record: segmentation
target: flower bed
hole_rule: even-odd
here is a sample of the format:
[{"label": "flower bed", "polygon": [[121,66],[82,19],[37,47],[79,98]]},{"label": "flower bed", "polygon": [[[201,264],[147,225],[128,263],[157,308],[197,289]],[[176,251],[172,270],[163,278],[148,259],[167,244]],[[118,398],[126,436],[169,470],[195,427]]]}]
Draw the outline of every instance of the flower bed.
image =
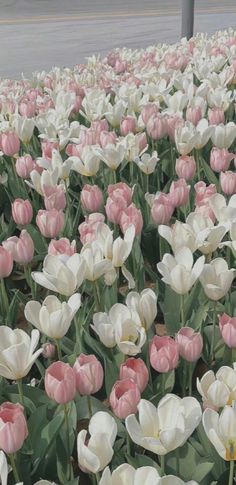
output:
[{"label": "flower bed", "polygon": [[102,60],[93,57],[72,69],[54,69],[48,73],[35,73],[31,80],[0,80],[0,203],[1,207],[0,232],[0,321],[0,472],[2,484],[70,484],[131,485],[146,484],[233,485],[236,454],[236,355],[236,293],[234,284],[236,244],[236,174],[233,167],[236,162],[235,86],[236,82],[236,32],[229,30],[210,37],[201,35],[173,46],[164,45],[141,50],[117,49]]}]

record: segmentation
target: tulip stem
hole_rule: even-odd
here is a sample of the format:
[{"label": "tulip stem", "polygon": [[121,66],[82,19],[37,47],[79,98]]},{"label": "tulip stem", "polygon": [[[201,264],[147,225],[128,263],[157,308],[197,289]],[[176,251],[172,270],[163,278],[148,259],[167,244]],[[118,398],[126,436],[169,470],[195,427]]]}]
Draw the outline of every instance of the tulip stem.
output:
[{"label": "tulip stem", "polygon": [[91,396],[89,395],[87,395],[87,399],[88,409],[89,419],[91,419],[93,414],[92,411],[92,407]]},{"label": "tulip stem", "polygon": [[98,485],[100,481],[100,476],[98,472],[97,472],[95,476],[96,476],[96,480],[97,484]]},{"label": "tulip stem", "polygon": [[14,477],[14,481],[15,479],[16,483],[19,483],[20,482],[20,478],[18,473],[16,465],[15,458],[14,454],[10,454],[9,455],[8,454],[10,461]]},{"label": "tulip stem", "polygon": [[63,405],[64,409],[65,425],[66,438],[67,456],[69,462],[70,468],[70,474],[71,476],[71,471],[70,454],[70,431],[69,427],[68,412],[68,408],[67,404],[65,404]]},{"label": "tulip stem", "polygon": [[180,295],[180,305],[181,321],[181,327],[184,327],[185,325],[185,319],[184,304],[184,295]]},{"label": "tulip stem", "polygon": [[24,266],[24,272],[26,281],[31,290],[31,294],[33,299],[36,299],[36,290],[34,282],[31,276],[31,272],[29,266],[25,265]]},{"label": "tulip stem", "polygon": [[231,460],[230,463],[230,469],[229,478],[228,485],[233,485],[234,481],[234,460]]},{"label": "tulip stem", "polygon": [[160,458],[161,472],[161,476],[164,476],[165,474],[165,456],[163,455],[161,455]]},{"label": "tulip stem", "polygon": [[128,432],[126,432],[126,440],[127,450],[127,454],[128,456],[132,456],[131,447],[131,442],[132,444],[130,436]]},{"label": "tulip stem", "polygon": [[101,309],[100,306],[100,296],[99,287],[97,281],[94,281],[93,285],[94,291],[95,308],[95,309],[98,313]]},{"label": "tulip stem", "polygon": [[24,395],[23,390],[22,379],[18,379],[17,381],[18,391],[20,399],[20,403],[21,403],[23,407],[25,407],[24,400]]},{"label": "tulip stem", "polygon": [[211,346],[211,350],[210,354],[211,362],[212,363],[214,359],[214,355],[215,341],[216,325],[216,318],[217,316],[216,311],[214,306],[213,311],[213,326],[212,333]]},{"label": "tulip stem", "polygon": [[192,384],[193,368],[191,361],[189,364],[189,390],[188,395],[191,396],[192,396]]},{"label": "tulip stem", "polygon": [[1,304],[2,308],[2,312],[5,319],[7,317],[8,309],[9,305],[8,298],[5,286],[4,278],[1,278],[1,296],[2,302]]},{"label": "tulip stem", "polygon": [[57,348],[58,358],[61,362],[62,358],[62,355],[61,350],[60,341],[59,339],[55,339],[56,346]]}]

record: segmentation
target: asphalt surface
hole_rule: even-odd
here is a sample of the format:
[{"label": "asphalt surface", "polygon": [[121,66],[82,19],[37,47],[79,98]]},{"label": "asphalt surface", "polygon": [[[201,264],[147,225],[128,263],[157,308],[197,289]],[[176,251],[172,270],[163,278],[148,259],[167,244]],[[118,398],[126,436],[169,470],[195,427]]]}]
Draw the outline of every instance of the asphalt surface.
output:
[{"label": "asphalt surface", "polygon": [[[22,72],[27,77],[34,71],[48,70],[53,66],[72,66],[81,62],[87,57],[94,53],[104,55],[111,49],[115,47],[124,46],[136,48],[143,47],[161,42],[175,43],[180,37],[181,25],[181,0],[50,0],[0,0],[0,77],[20,78]],[[227,28],[231,26],[236,28],[236,0],[195,0],[195,32],[199,31],[212,33],[217,30]]]}]

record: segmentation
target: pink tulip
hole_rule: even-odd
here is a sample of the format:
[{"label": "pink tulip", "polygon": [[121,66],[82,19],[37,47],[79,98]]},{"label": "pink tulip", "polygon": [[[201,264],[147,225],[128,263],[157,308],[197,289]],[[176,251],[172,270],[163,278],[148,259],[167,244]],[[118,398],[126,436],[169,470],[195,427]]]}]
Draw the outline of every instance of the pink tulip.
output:
[{"label": "pink tulip", "polygon": [[108,221],[109,221],[115,224],[119,224],[122,212],[124,210],[127,208],[127,204],[126,200],[122,197],[118,198],[115,200],[112,199],[114,198],[108,197],[106,202],[105,209],[106,214]]},{"label": "pink tulip", "polygon": [[34,254],[34,242],[29,234],[26,230],[22,230],[19,238],[15,236],[12,236],[2,243],[3,247],[12,255],[14,261],[18,263],[23,265],[27,264],[32,261]]},{"label": "pink tulip", "polygon": [[151,210],[152,217],[154,222],[157,224],[168,224],[171,218],[175,208],[171,202],[169,194],[167,194],[161,193],[154,201]]},{"label": "pink tulip", "polygon": [[1,140],[1,144],[3,153],[8,156],[13,156],[17,154],[19,152],[20,148],[20,141],[18,135],[13,131],[8,131],[3,133],[2,132]]},{"label": "pink tulip", "polygon": [[230,165],[231,160],[233,160],[236,154],[230,153],[226,148],[220,149],[213,147],[211,151],[210,158],[210,165],[212,169],[216,172],[227,171]]},{"label": "pink tulip", "polygon": [[74,370],[67,364],[61,361],[56,361],[47,368],[45,375],[45,390],[48,396],[59,404],[65,404],[73,400],[76,394],[76,380]]},{"label": "pink tulip", "polygon": [[104,222],[105,218],[103,214],[98,213],[94,213],[92,214],[91,214],[85,218],[85,222],[81,223],[78,228],[80,235],[80,239],[82,244],[90,243],[96,239],[98,225],[102,222]]},{"label": "pink tulip", "polygon": [[13,219],[16,223],[16,224],[24,226],[30,224],[31,221],[33,216],[33,209],[31,204],[29,200],[25,200],[18,198],[12,203],[12,215]]},{"label": "pink tulip", "polygon": [[121,212],[120,221],[119,220],[120,227],[124,235],[126,231],[130,226],[130,225],[134,225],[135,229],[135,234],[137,235],[141,234],[143,226],[143,219],[142,215],[141,210],[136,207],[133,203],[131,205]]},{"label": "pink tulip", "polygon": [[101,119],[103,120],[99,120],[93,121],[91,123],[91,129],[96,132],[96,133],[100,135],[103,131],[108,131],[109,129],[109,125],[106,119]]},{"label": "pink tulip", "polygon": [[0,407],[0,447],[5,453],[10,454],[15,453],[22,448],[24,442],[28,435],[28,431],[27,424],[24,413],[24,407],[20,404],[14,404],[10,402],[4,402]]},{"label": "pink tulip", "polygon": [[227,195],[232,195],[236,193],[236,173],[231,171],[227,171],[225,172],[221,172],[220,177],[220,183],[222,191]]},{"label": "pink tulip", "polygon": [[73,106],[72,113],[77,113],[75,114],[79,113],[82,107],[82,102],[83,100],[81,96],[76,96]]},{"label": "pink tulip", "polygon": [[132,201],[133,192],[133,188],[129,187],[126,183],[122,182],[120,182],[113,185],[108,185],[108,193],[109,197],[114,201],[117,201],[121,199],[121,198],[125,200],[126,204],[126,207],[130,205]]},{"label": "pink tulip", "polygon": [[166,119],[167,129],[167,133],[170,139],[170,140],[174,142],[175,138],[175,132],[177,128],[185,126],[184,125],[184,119],[177,115],[172,115],[174,116],[167,116]]},{"label": "pink tulip", "polygon": [[199,105],[195,107],[188,107],[186,111],[186,120],[190,122],[196,126],[200,120],[201,120],[203,116],[202,115],[202,110]]},{"label": "pink tulip", "polygon": [[103,194],[100,188],[96,185],[90,185],[86,184],[82,189],[80,197],[81,203],[84,209],[88,212],[98,212],[102,206],[104,202],[103,198]]},{"label": "pink tulip", "polygon": [[139,154],[145,150],[148,146],[147,136],[145,132],[141,133],[138,133],[136,136],[137,143],[139,148]]},{"label": "pink tulip", "polygon": [[155,335],[151,343],[150,350],[150,362],[152,367],[157,371],[161,373],[166,373],[176,368],[178,364],[179,360],[179,349],[178,345],[175,340],[168,336],[159,336]]},{"label": "pink tulip", "polygon": [[176,160],[175,170],[179,178],[182,178],[186,180],[192,180],[194,177],[196,173],[196,164],[195,159],[191,156],[182,156]]},{"label": "pink tulip", "polygon": [[154,140],[158,140],[162,138],[167,135],[167,126],[166,119],[161,114],[157,114],[157,115],[150,118],[148,122],[146,127],[148,135]]},{"label": "pink tulip", "polygon": [[137,129],[137,121],[136,117],[132,116],[126,116],[121,120],[120,127],[121,134],[124,136],[128,135],[130,133],[135,133]]},{"label": "pink tulip", "polygon": [[175,207],[185,206],[189,202],[189,198],[190,186],[187,185],[186,180],[183,178],[173,182],[172,183],[170,187],[170,191],[169,194],[170,200]]},{"label": "pink tulip", "polygon": [[219,326],[223,340],[229,348],[236,348],[236,317],[231,317],[225,313],[223,315],[219,316]]},{"label": "pink tulip", "polygon": [[123,380],[117,381],[114,385],[111,392],[109,399],[112,410],[117,417],[121,419],[125,419],[128,415],[137,413],[137,406],[141,398],[140,391],[137,384],[132,379],[128,378]]},{"label": "pink tulip", "polygon": [[203,215],[205,217],[209,217],[212,221],[214,224],[216,220],[216,217],[213,211],[208,203],[207,203],[204,205],[198,206],[196,207],[194,212]]},{"label": "pink tulip", "polygon": [[47,186],[49,187],[44,186],[44,200],[45,208],[49,211],[53,209],[55,209],[59,211],[61,210],[63,211],[66,207],[67,204],[65,192],[63,185],[58,185],[53,187]]},{"label": "pink tulip", "polygon": [[48,249],[48,254],[51,255],[55,255],[53,256],[64,254],[70,256],[72,256],[75,252],[76,254],[76,242],[75,240],[71,242],[66,238],[61,238],[58,240],[52,239],[49,244]]},{"label": "pink tulip", "polygon": [[123,380],[128,378],[133,380],[138,386],[141,394],[144,391],[147,386],[149,378],[149,375],[147,367],[143,360],[140,358],[136,358],[130,357],[121,365],[120,370],[120,380]]},{"label": "pink tulip", "polygon": [[99,390],[100,390],[103,384],[104,372],[101,364],[95,355],[86,355],[82,353],[76,360],[73,368],[75,373],[76,381],[76,388],[80,395],[88,395],[95,394]]},{"label": "pink tulip", "polygon": [[149,103],[143,107],[141,113],[141,117],[146,126],[151,117],[157,115],[159,109],[157,105],[153,103]]},{"label": "pink tulip", "polygon": [[199,358],[202,352],[203,346],[203,339],[200,333],[195,331],[190,327],[183,327],[178,333],[175,339],[179,347],[179,355],[189,362],[196,362]]},{"label": "pink tulip", "polygon": [[216,193],[217,193],[217,189],[214,183],[207,186],[205,182],[201,181],[198,181],[194,186],[195,191],[196,193],[196,197],[195,202],[197,206],[199,206],[206,205],[208,202],[210,197]]},{"label": "pink tulip", "polygon": [[52,343],[46,343],[42,345],[43,349],[42,355],[44,358],[53,359],[55,357],[56,353],[56,346]]},{"label": "pink tulip", "polygon": [[42,157],[46,159],[51,160],[52,156],[52,153],[53,149],[59,149],[59,144],[60,143],[51,141],[45,140],[41,142],[42,152]]},{"label": "pink tulip", "polygon": [[102,131],[100,134],[100,144],[102,148],[104,148],[108,146],[110,144],[114,144],[115,146],[116,142],[117,136],[115,132],[113,131],[110,132],[106,131]]},{"label": "pink tulip", "polygon": [[218,125],[222,123],[224,124],[225,122],[225,117],[224,112],[222,108],[214,108],[208,110],[208,117],[210,124],[214,125]]},{"label": "pink tulip", "polygon": [[0,246],[0,279],[8,277],[11,273],[13,268],[13,258],[10,252],[7,250],[2,246]]},{"label": "pink tulip", "polygon": [[22,178],[27,179],[30,177],[30,173],[34,170],[35,170],[35,162],[30,155],[28,155],[28,154],[18,158],[16,161],[16,166],[15,164],[17,174]]},{"label": "pink tulip", "polygon": [[75,144],[71,143],[67,145],[66,150],[66,154],[69,156],[75,156],[80,158],[81,156],[83,146],[80,144]]},{"label": "pink tulip", "polygon": [[47,238],[54,238],[58,236],[62,230],[64,226],[64,213],[55,209],[53,209],[49,211],[45,210],[39,210],[37,215],[36,218],[36,223],[42,235]]},{"label": "pink tulip", "polygon": [[35,116],[36,108],[36,103],[35,101],[31,101],[26,99],[26,100],[21,101],[19,105],[19,113],[23,116],[27,118],[31,118]]}]

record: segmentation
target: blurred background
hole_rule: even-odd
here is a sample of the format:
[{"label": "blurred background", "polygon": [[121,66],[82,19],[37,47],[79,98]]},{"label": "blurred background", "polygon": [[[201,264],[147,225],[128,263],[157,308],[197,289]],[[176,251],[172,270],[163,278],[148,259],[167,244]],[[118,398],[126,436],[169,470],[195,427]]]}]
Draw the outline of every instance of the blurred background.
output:
[{"label": "blurred background", "polygon": [[[125,46],[135,48],[144,47],[161,42],[173,43],[180,39],[181,31],[181,0],[0,0],[0,77],[20,78],[22,73],[27,77],[34,71],[48,70],[53,66],[71,66],[83,62],[87,56],[100,53],[102,57],[112,48]],[[194,32],[207,32],[212,33],[217,30],[224,29],[231,26],[236,28],[236,0],[195,0],[195,17]]]}]

